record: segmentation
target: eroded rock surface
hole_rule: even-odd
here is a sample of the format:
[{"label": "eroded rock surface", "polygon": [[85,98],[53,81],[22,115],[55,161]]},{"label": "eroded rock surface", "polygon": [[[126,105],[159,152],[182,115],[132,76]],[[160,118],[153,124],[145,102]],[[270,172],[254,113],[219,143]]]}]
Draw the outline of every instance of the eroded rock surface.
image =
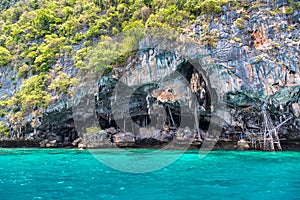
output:
[{"label": "eroded rock surface", "polygon": [[[262,126],[262,117],[260,113],[263,104],[267,104],[268,112],[276,127],[290,117],[292,118],[279,128],[280,136],[298,144],[300,128],[299,109],[300,99],[300,61],[299,22],[300,10],[294,10],[292,14],[286,14],[287,1],[267,1],[258,6],[251,6],[257,1],[245,1],[249,6],[242,7],[238,10],[232,8],[230,3],[222,7],[223,11],[218,17],[204,15],[197,17],[194,24],[184,29],[183,34],[194,40],[192,44],[177,45],[170,44],[166,46],[150,37],[143,39],[135,56],[128,60],[125,66],[119,66],[114,68],[112,73],[106,74],[99,81],[98,85],[99,89],[94,96],[96,106],[87,106],[89,110],[83,109],[74,113],[74,105],[65,99],[61,99],[50,105],[44,114],[42,125],[38,127],[38,132],[33,134],[33,129],[27,125],[23,130],[24,139],[31,141],[37,141],[41,147],[49,147],[77,146],[81,148],[96,148],[111,147],[115,144],[122,147],[130,147],[146,145],[159,145],[167,143],[175,139],[179,141],[191,141],[198,144],[207,136],[212,114],[222,119],[219,125],[224,127],[218,134],[219,141],[226,141],[235,142],[239,148],[247,148],[240,140],[240,135],[248,131],[257,132]],[[12,70],[0,68],[2,75],[0,79],[1,85],[0,96],[11,96],[22,82],[18,79],[13,83],[8,78],[16,75]],[[95,133],[89,133],[83,134],[91,121],[96,118],[103,130]],[[77,73],[71,62],[63,62],[62,71],[71,76]],[[184,118],[182,110],[194,117],[194,110],[200,113],[198,121],[200,129],[195,128],[195,119]],[[182,119],[190,123],[187,129],[179,124]],[[76,127],[74,119],[87,125]],[[75,141],[78,137],[82,137],[82,141]],[[203,43],[204,40],[212,43]],[[195,107],[196,102],[200,105]]]}]

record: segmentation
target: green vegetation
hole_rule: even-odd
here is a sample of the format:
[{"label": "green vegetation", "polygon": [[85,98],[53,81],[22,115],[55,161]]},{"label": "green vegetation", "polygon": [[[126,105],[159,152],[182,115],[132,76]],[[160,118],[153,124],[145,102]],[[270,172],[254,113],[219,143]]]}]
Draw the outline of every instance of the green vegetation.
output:
[{"label": "green vegetation", "polygon": [[290,7],[292,7],[294,9],[299,9],[300,7],[300,2],[299,1],[289,0],[288,1],[289,5],[290,3]]},{"label": "green vegetation", "polygon": [[43,108],[47,107],[47,106],[51,100],[51,96],[45,89],[45,85],[46,77],[41,75],[34,75],[25,81],[21,86],[20,90],[18,90],[12,98],[5,101],[4,104],[11,108],[11,112],[8,114],[8,118],[13,126],[14,130],[16,130],[19,136],[21,133],[21,129],[23,125],[23,121],[26,114],[32,113],[33,115],[32,127],[36,130],[39,120],[38,118],[41,117],[42,112]]},{"label": "green vegetation", "polygon": [[[11,80],[18,89],[11,98],[1,97],[0,102],[0,117],[7,117],[12,127],[20,133],[20,128],[26,115],[31,112],[33,119],[32,127],[37,128],[42,111],[54,100],[67,95],[72,95],[72,88],[77,85],[79,81],[64,72],[63,67],[64,63],[70,63],[84,72],[93,72],[90,68],[103,72],[109,72],[125,65],[131,57],[135,55],[139,43],[145,35],[145,31],[149,28],[158,29],[161,34],[176,31],[181,34],[192,33],[184,30],[190,29],[192,23],[198,21],[201,26],[201,34],[199,38],[194,38],[199,44],[214,48],[219,40],[220,34],[217,29],[211,30],[209,25],[213,21],[223,23],[227,22],[217,17],[222,13],[222,6],[230,3],[230,9],[236,9],[239,16],[233,24],[240,29],[247,28],[245,23],[249,18],[249,10],[258,9],[261,5],[260,1],[251,5],[242,1],[224,0],[122,0],[115,1],[109,0],[30,0],[24,1],[2,0],[0,4],[0,67],[7,67],[16,70],[16,74],[9,75]],[[293,11],[300,8],[300,2],[288,0],[289,4],[285,10],[286,15],[291,15]],[[269,11],[272,16],[283,12],[283,8],[277,8]],[[5,125],[0,123],[0,134],[4,133]],[[234,37],[233,41],[242,43],[242,38]],[[205,15],[204,21],[196,18],[201,15]],[[21,87],[17,84],[18,80],[22,80]],[[279,48],[278,44],[272,43],[273,47]],[[287,31],[291,31],[295,27],[288,27]]]},{"label": "green vegetation", "polygon": [[204,27],[203,32],[201,35],[200,40],[200,45],[207,45],[207,46],[215,48],[216,47],[218,40],[219,42],[219,37],[220,33],[217,30],[209,31],[207,26],[202,26]]},{"label": "green vegetation", "polygon": [[293,14],[293,8],[291,7],[287,7],[286,10],[286,14],[289,15]]},{"label": "green vegetation", "polygon": [[2,109],[0,109],[0,118],[4,117],[7,113],[6,110]]},{"label": "green vegetation", "polygon": [[256,3],[254,4],[248,9],[253,10],[257,9],[262,5],[260,3]]},{"label": "green vegetation", "polygon": [[8,136],[9,134],[9,128],[2,122],[0,122],[0,136]]},{"label": "green vegetation", "polygon": [[23,78],[27,77],[28,73],[30,72],[30,68],[29,65],[25,64],[24,65],[19,67],[17,75],[18,78],[22,78],[23,76]]},{"label": "green vegetation", "polygon": [[[3,0],[0,4],[0,67],[10,67],[18,72],[11,79],[17,87],[18,78],[23,81],[17,92],[10,98],[1,97],[0,104],[2,111],[0,116],[6,116],[13,128],[20,134],[24,118],[30,112],[33,117],[32,127],[36,128],[43,109],[45,109],[53,99],[57,99],[62,95],[72,95],[71,88],[77,84],[78,80],[74,77],[70,77],[65,73],[61,71],[61,64],[67,61],[73,62],[74,66],[84,71],[88,71],[90,65],[97,70],[109,72],[116,67],[124,66],[129,58],[135,55],[138,43],[143,37],[147,28],[156,28],[163,32],[163,30],[174,31],[180,31],[192,23],[198,15],[203,14],[217,16],[222,12],[222,5],[226,4],[228,0],[205,0],[201,1],[195,0],[123,0],[113,1],[91,0],[33,0],[23,1]],[[202,44],[214,47],[220,34],[216,31],[211,32],[207,29],[201,40]],[[116,41],[111,39],[121,32],[123,37]]]},{"label": "green vegetation", "polygon": [[242,18],[239,18],[235,20],[237,21],[234,22],[234,24],[237,28],[242,29],[244,28],[244,23],[243,25],[244,21]]},{"label": "green vegetation", "polygon": [[98,127],[93,126],[91,127],[86,128],[86,132],[89,133],[96,133],[100,131],[101,129],[102,128]]},{"label": "green vegetation", "polygon": [[30,110],[34,110],[40,107],[46,107],[51,100],[51,98],[50,94],[45,91],[45,78],[46,77],[42,76],[35,75],[26,80],[21,86],[21,87],[11,99],[7,101],[8,105],[15,106],[17,105],[25,111]]},{"label": "green vegetation", "polygon": [[[36,75],[48,73],[58,59],[63,57],[72,58],[75,62],[75,66],[83,68],[85,56],[90,51],[100,38],[114,35],[132,29],[142,29],[149,27],[156,27],[174,30],[180,30],[180,27],[185,27],[191,23],[197,15],[204,14],[219,15],[222,11],[221,6],[227,3],[227,0],[206,0],[202,1],[192,0],[185,1],[181,0],[160,1],[136,0],[103,1],[97,0],[81,0],[77,1],[67,0],[63,1],[47,0],[29,0],[25,3],[6,0],[2,3],[0,21],[1,26],[0,35],[0,66],[7,65],[11,60],[13,66],[16,66],[18,70],[18,78],[26,78],[29,74]],[[119,65],[124,61],[113,63]],[[108,70],[111,66],[105,66]],[[73,45],[77,45],[76,49]]]},{"label": "green vegetation", "polygon": [[226,0],[206,0],[202,1],[196,0],[188,0],[186,4],[185,4],[187,9],[189,9],[196,14],[219,14],[223,11],[222,10],[221,6],[226,4],[230,1]]},{"label": "green vegetation", "polygon": [[11,55],[9,51],[5,48],[0,46],[0,67],[5,65],[8,64],[11,58]]},{"label": "green vegetation", "polygon": [[234,38],[233,38],[235,42],[241,43],[242,41],[242,39],[237,37],[236,37]]},{"label": "green vegetation", "polygon": [[58,72],[58,74],[52,82],[48,87],[49,90],[53,90],[58,91],[58,94],[65,93],[65,95],[68,91],[68,88],[71,86],[77,85],[78,82],[76,78],[71,78],[66,74],[62,72]]},{"label": "green vegetation", "polygon": [[[264,2],[260,1],[250,4],[243,1],[225,0],[111,0],[2,0],[0,4],[0,69],[7,68],[17,71],[12,74],[2,74],[9,78],[18,90],[9,98],[2,96],[0,100],[0,116],[8,119],[8,128],[5,123],[0,123],[0,135],[7,135],[8,129],[14,129],[19,135],[25,120],[30,113],[33,119],[31,125],[35,130],[40,122],[43,110],[53,101],[63,97],[72,96],[72,90],[80,81],[66,73],[64,65],[72,65],[82,71],[97,75],[93,72],[110,72],[124,66],[136,53],[140,41],[147,34],[157,34],[144,31],[149,29],[156,30],[164,36],[171,37],[163,34],[175,31],[190,36],[193,42],[197,41],[200,45],[215,48],[220,38],[218,28],[211,29],[211,22],[226,25],[228,19],[219,17],[223,11],[222,6],[230,3],[228,10],[236,10],[237,18],[233,25],[240,29],[245,29],[250,18],[249,11],[256,12]],[[300,6],[300,2],[288,0],[288,6],[263,11],[273,16],[284,13],[291,16]],[[229,94],[228,100],[246,96],[243,100],[239,100],[241,105],[249,101],[244,101],[246,97],[251,100],[258,97],[254,94],[241,91],[236,94]],[[197,35],[191,26],[195,21],[202,27]],[[238,38],[233,35],[229,42],[236,42],[243,46],[243,38]],[[270,41],[271,48],[280,48],[280,44]],[[86,132],[95,132],[100,130],[96,127],[89,127]],[[288,33],[297,28],[290,25],[287,29]],[[298,38],[292,38],[296,43]],[[257,60],[262,59],[258,55]]]}]

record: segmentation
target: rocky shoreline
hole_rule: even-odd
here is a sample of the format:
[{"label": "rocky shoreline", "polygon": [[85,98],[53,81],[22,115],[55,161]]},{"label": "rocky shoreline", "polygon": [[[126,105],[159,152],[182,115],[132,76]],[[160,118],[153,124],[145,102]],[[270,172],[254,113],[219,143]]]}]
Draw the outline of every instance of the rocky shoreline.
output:
[{"label": "rocky shoreline", "polygon": [[[31,141],[19,139],[19,140],[10,139],[8,140],[1,140],[0,143],[0,148],[30,148],[49,149],[54,148],[75,149],[82,149],[82,148],[78,148],[78,146],[70,144],[65,146],[63,145],[54,146],[48,147],[41,147],[40,142],[38,141]],[[218,141],[215,145],[212,150],[237,150],[247,151],[256,150],[250,148],[244,149],[238,146],[238,142],[234,141],[227,141],[221,140],[223,141]],[[300,140],[288,140],[290,141],[285,141],[281,143],[282,147],[283,147],[283,151],[300,151]],[[127,146],[122,146],[122,148],[129,148],[136,149],[140,148],[151,149],[160,149],[164,146],[162,145],[141,145],[135,144],[137,145]],[[83,148],[85,149],[101,149],[116,148],[116,146],[112,145],[110,146],[106,146],[91,148]],[[187,149],[199,149],[201,148],[201,144],[197,145],[192,145]],[[181,148],[174,148],[170,147],[167,149],[172,149],[176,150]]]},{"label": "rocky shoreline", "polygon": [[[0,148],[64,148],[87,149],[121,148],[138,148],[161,149],[200,149],[204,146],[209,148],[210,147],[214,150],[254,150],[246,140],[233,136],[231,138],[215,137],[209,136],[204,130],[199,136],[193,129],[187,128],[184,129],[180,128],[175,131],[163,131],[153,128],[144,128],[140,128],[139,134],[135,135],[129,132],[125,132],[119,129],[111,128],[105,130],[101,130],[86,134],[71,141],[67,141],[68,138],[63,138],[55,136],[55,134],[50,134],[51,137],[43,138],[39,134],[33,137],[10,139],[5,138],[0,140]],[[297,138],[290,138],[281,140],[281,144],[284,150],[300,151],[300,139],[296,137]]]},{"label": "rocky shoreline", "polygon": [[[55,67],[70,77],[81,77],[81,83],[74,88],[70,87],[73,95],[60,94],[56,92],[51,93],[53,101],[39,112],[26,113],[20,121],[15,113],[22,108],[15,109],[5,108],[0,112],[0,126],[4,131],[0,135],[0,147],[77,148],[84,149],[120,147],[125,148],[179,148],[183,146],[199,149],[206,140],[214,143],[214,149],[252,149],[244,137],[251,135],[260,143],[263,133],[265,138],[280,138],[283,150],[300,150],[300,116],[299,19],[300,13],[299,9],[287,14],[286,9],[291,2],[283,1],[269,2],[257,7],[256,1],[249,1],[249,6],[241,7],[237,10],[235,4],[222,5],[222,13],[217,17],[197,16],[194,22],[183,30],[183,35],[169,34],[181,40],[166,39],[165,35],[155,34],[146,34],[132,55],[127,58],[122,65],[115,65],[111,71],[100,75],[93,81],[94,74],[81,73],[70,60],[58,60]],[[1,97],[12,97],[20,87],[23,79],[16,77],[15,70],[8,68],[0,68]],[[212,123],[216,123],[222,129],[217,132],[218,136],[210,136],[205,132]],[[204,41],[211,41],[209,45],[200,43]],[[100,126],[102,130],[91,130]],[[213,116],[220,118],[214,122]],[[86,57],[99,57],[95,54]],[[188,126],[194,129],[179,128]],[[156,128],[145,128],[153,125]]]}]

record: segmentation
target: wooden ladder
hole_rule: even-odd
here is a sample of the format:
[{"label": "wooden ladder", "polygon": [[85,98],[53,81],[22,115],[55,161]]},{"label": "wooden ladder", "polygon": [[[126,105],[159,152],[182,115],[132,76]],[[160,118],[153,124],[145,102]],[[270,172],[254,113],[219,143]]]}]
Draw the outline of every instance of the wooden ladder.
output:
[{"label": "wooden ladder", "polygon": [[275,143],[276,145],[278,150],[281,151],[282,149],[279,138],[278,133],[275,127],[274,126],[272,120],[264,108],[262,111],[262,112],[264,120],[263,125],[263,129],[262,127],[263,133],[263,150],[266,151],[270,150],[271,151],[275,151]]}]

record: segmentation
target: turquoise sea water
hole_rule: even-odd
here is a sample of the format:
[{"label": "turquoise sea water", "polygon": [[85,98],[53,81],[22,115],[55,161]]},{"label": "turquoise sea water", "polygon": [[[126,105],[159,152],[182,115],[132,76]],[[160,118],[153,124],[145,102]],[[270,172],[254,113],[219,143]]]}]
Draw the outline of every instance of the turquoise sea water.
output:
[{"label": "turquoise sea water", "polygon": [[[88,151],[52,149],[0,149],[0,199],[85,199],[89,200],[98,199],[220,199],[300,199],[300,152],[278,152],[274,153],[260,152],[214,151],[201,160],[197,151],[188,151],[172,164],[160,170],[147,173],[126,173],[109,168],[100,162]],[[99,154],[103,151],[103,155],[110,157],[110,150],[101,150]],[[167,154],[175,154],[180,152],[172,151],[166,151]],[[136,150],[143,153],[151,150]],[[120,155],[120,164],[125,156]]]}]

